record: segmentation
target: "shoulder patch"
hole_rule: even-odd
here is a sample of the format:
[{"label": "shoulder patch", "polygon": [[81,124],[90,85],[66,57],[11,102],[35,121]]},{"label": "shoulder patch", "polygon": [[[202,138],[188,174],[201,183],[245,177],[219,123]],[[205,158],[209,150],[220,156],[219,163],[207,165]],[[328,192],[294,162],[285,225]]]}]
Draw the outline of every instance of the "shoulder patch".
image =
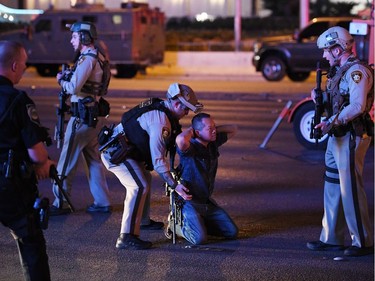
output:
[{"label": "shoulder patch", "polygon": [[356,83],[359,83],[361,80],[363,76],[362,72],[357,70],[355,72],[354,70],[351,74],[351,76],[352,80]]},{"label": "shoulder patch", "polygon": [[39,121],[39,117],[34,104],[29,104],[27,105],[26,106],[28,115],[31,121],[39,125],[40,124]]},{"label": "shoulder patch", "polygon": [[163,139],[168,139],[170,137],[171,133],[170,129],[167,127],[163,127],[162,132]]},{"label": "shoulder patch", "polygon": [[139,105],[139,109],[140,108],[146,107],[151,105],[153,101],[152,98],[150,98],[146,100],[141,102]]},{"label": "shoulder patch", "polygon": [[82,55],[78,62],[78,66],[79,65],[85,60],[86,56],[83,55],[83,57]]}]

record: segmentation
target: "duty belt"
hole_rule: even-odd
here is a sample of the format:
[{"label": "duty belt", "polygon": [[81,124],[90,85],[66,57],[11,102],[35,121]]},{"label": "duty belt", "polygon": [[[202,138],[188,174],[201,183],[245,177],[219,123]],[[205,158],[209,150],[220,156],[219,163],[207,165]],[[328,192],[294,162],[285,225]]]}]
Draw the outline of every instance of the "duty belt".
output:
[{"label": "duty belt", "polygon": [[351,127],[350,123],[345,125],[341,125],[333,126],[331,130],[328,132],[329,136],[342,137],[348,132],[350,131]]}]

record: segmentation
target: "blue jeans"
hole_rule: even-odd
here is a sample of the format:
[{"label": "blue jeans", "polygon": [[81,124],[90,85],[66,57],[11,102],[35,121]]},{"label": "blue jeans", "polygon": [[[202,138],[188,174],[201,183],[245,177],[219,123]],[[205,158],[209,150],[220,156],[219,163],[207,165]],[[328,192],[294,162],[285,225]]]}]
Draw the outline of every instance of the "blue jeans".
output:
[{"label": "blue jeans", "polygon": [[182,215],[183,219],[182,224],[182,235],[186,240],[195,245],[203,244],[207,242],[207,235],[220,236],[229,239],[236,239],[238,232],[238,228],[228,214],[220,207],[212,203],[204,204],[199,204],[185,201],[182,210]]}]

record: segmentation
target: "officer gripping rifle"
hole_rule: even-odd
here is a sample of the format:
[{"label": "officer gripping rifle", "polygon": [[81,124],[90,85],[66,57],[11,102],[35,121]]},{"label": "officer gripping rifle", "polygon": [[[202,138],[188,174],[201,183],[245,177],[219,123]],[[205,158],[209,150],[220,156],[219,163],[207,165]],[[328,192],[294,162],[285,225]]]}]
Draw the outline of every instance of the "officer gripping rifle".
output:
[{"label": "officer gripping rifle", "polygon": [[[166,195],[169,196],[170,200],[170,212],[168,218],[169,224],[165,234],[170,240],[172,237],[173,244],[176,244],[176,237],[177,225],[182,225],[182,203],[179,198],[178,200],[178,195],[174,188],[173,190],[167,183],[165,183],[165,187]],[[174,179],[178,182],[180,181],[180,170],[178,166],[174,171],[171,172],[171,173]],[[170,225],[172,225],[172,229],[170,229]]]},{"label": "officer gripping rifle", "polygon": [[322,136],[322,132],[321,128],[315,128],[316,125],[320,124],[322,116],[323,111],[324,113],[323,97],[323,93],[321,87],[321,83],[322,71],[320,68],[320,62],[317,62],[316,79],[315,97],[315,111],[311,125],[310,138],[315,140],[316,145],[318,145],[318,141]]},{"label": "officer gripping rifle", "polygon": [[[63,144],[64,138],[64,133],[65,113],[70,111],[70,106],[66,104],[66,99],[67,101],[68,96],[63,88],[61,88],[61,90],[59,94],[59,105],[56,112],[58,119],[57,117],[57,122],[55,130],[55,139],[57,142],[57,148],[60,149],[62,142]],[[64,73],[64,80],[70,80],[69,74],[70,75],[72,74],[70,73],[68,65],[64,64],[62,66],[62,73]]]}]

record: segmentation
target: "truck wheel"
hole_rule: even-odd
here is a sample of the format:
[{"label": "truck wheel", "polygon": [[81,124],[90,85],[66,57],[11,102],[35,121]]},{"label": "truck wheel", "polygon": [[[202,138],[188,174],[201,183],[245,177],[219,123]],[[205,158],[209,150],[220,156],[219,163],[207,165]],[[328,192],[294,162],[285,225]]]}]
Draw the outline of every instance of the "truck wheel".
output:
[{"label": "truck wheel", "polygon": [[318,140],[318,144],[315,143],[315,139],[310,139],[311,125],[314,116],[315,110],[315,105],[313,101],[311,101],[302,105],[297,111],[293,119],[293,128],[296,138],[300,144],[309,149],[325,149],[327,145],[328,135],[324,135],[321,139]]},{"label": "truck wheel", "polygon": [[262,63],[261,67],[261,71],[264,78],[269,81],[279,81],[283,79],[286,73],[286,68],[285,64],[282,59],[276,56],[268,56],[270,57],[266,57]]},{"label": "truck wheel", "polygon": [[310,76],[310,72],[290,72],[289,71],[288,76],[290,79],[291,80],[297,82],[304,81]]},{"label": "truck wheel", "polygon": [[59,70],[59,65],[55,64],[37,64],[39,65],[35,65],[37,72],[40,76],[47,77],[55,77],[57,74]]},{"label": "truck wheel", "polygon": [[138,71],[138,69],[136,65],[116,65],[117,73],[116,77],[121,78],[126,78],[130,79],[135,77]]}]

